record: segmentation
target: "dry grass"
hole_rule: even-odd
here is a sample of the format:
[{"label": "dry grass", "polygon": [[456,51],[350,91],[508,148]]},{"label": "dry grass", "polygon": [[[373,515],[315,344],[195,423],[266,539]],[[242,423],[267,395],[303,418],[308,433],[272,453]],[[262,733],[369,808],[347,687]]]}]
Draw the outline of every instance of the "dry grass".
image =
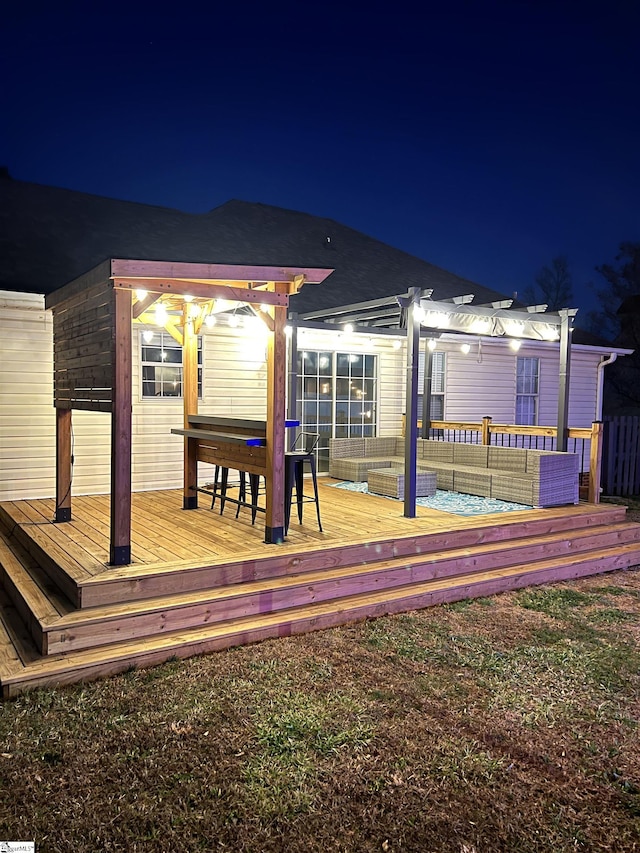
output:
[{"label": "dry grass", "polygon": [[68,689],[30,693],[0,707],[0,839],[36,839],[38,851],[318,851],[454,851],[458,853],[597,851],[640,851],[640,571],[633,570],[366,622],[297,638],[269,642]]}]

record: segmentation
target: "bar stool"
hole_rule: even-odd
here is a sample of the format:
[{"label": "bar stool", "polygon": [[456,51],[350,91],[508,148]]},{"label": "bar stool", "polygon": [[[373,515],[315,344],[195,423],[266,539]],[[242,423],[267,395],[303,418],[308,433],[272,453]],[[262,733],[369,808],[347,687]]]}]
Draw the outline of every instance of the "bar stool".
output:
[{"label": "bar stool", "polygon": [[[293,488],[295,482],[298,515],[299,521],[302,524],[303,502],[315,502],[319,529],[322,533],[317,485],[316,464],[314,452],[320,437],[317,433],[302,432],[297,436],[291,451],[285,453],[285,534],[288,530],[290,520]],[[304,470],[305,463],[309,464],[313,484],[314,496],[305,496],[303,492]]]},{"label": "bar stool", "polygon": [[229,475],[229,468],[227,467],[216,465],[215,468],[211,509],[215,507],[216,498],[220,497],[220,514],[222,515],[225,507],[227,490],[230,488],[238,488],[239,490],[236,517],[237,519],[241,504],[246,500],[246,480],[244,471],[239,471],[239,481],[236,483],[229,483],[228,479]]}]

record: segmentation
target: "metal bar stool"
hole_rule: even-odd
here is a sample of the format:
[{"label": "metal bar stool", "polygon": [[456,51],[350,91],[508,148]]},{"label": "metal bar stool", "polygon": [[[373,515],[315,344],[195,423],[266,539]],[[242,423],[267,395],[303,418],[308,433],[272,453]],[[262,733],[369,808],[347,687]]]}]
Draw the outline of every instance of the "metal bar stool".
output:
[{"label": "metal bar stool", "polygon": [[[303,507],[303,502],[314,502],[316,507],[319,530],[323,531],[320,515],[317,481],[315,453],[314,452],[320,437],[317,433],[302,432],[297,436],[291,451],[285,453],[285,534],[288,530],[291,513],[292,496],[294,483],[296,490],[296,498],[299,522],[302,523]],[[314,493],[313,497],[304,495],[303,488],[305,463],[309,464],[312,480]]]},{"label": "metal bar stool", "polygon": [[229,467],[215,465],[212,501],[211,508],[214,508],[217,497],[220,497],[220,513],[222,516],[226,500],[227,491],[230,487],[239,489],[236,517],[238,517],[240,506],[246,499],[246,485],[245,472],[239,471],[239,481],[236,483],[229,483],[228,479],[229,471]]}]

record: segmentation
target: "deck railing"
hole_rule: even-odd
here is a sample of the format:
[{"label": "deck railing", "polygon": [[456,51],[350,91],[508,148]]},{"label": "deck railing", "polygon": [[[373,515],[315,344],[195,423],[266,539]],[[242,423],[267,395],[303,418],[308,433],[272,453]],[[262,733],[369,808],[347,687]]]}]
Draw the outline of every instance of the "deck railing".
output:
[{"label": "deck railing", "polygon": [[[481,422],[459,422],[439,420],[430,421],[429,439],[514,447],[523,447],[527,449],[555,450],[557,443],[557,428],[553,426],[534,426],[494,424],[491,417],[484,417]],[[569,428],[567,432],[568,452],[576,453],[580,458],[580,483],[590,503],[599,503],[601,478],[603,426],[601,422],[594,422],[589,428]],[[405,420],[403,415],[403,435],[405,426]],[[421,429],[421,420],[417,426]]]}]

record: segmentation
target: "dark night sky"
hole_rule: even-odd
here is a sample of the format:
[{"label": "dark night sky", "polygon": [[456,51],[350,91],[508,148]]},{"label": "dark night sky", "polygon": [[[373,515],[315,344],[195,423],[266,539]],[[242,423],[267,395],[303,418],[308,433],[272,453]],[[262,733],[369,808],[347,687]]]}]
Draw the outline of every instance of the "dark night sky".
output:
[{"label": "dark night sky", "polygon": [[640,112],[638,108],[640,5],[636,2],[569,3],[558,0],[424,3],[418,13],[404,3],[225,3],[121,4],[69,0],[49,5],[23,4],[3,13],[0,161],[18,179],[197,212],[206,211],[233,197],[325,215],[502,292],[520,291],[555,254],[567,254],[574,279],[575,303],[584,308],[591,302],[588,281],[599,282],[593,266],[613,260],[621,240],[640,240]]}]

